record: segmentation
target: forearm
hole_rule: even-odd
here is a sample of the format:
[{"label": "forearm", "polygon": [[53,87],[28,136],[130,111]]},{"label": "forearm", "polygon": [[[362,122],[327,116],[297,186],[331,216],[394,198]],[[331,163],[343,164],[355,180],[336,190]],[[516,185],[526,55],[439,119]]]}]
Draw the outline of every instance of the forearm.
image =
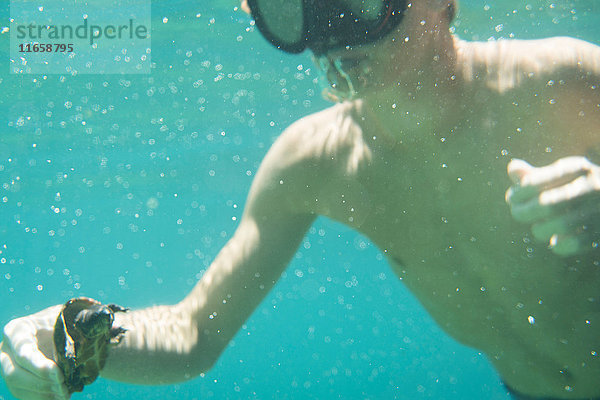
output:
[{"label": "forearm", "polygon": [[[115,325],[121,325],[127,330],[121,343],[111,349],[106,365],[100,374],[105,378],[137,384],[166,384],[191,379],[210,368],[245,321],[276,282],[294,252],[306,229],[313,220],[312,216],[297,218],[291,216],[287,219],[297,229],[286,229],[286,236],[273,229],[273,237],[269,234],[259,235],[254,224],[247,221],[241,225],[235,235],[221,251],[207,272],[189,294],[177,305],[156,307],[116,314]],[[271,245],[259,245],[260,236]],[[279,243],[276,237],[282,239],[285,245]]]},{"label": "forearm", "polygon": [[[244,232],[248,230],[243,226],[236,234],[236,239],[230,241],[221,251],[201,280],[180,303],[170,306],[159,306],[123,313],[115,314],[115,325],[127,329],[122,341],[110,351],[107,363],[101,374],[105,378],[137,384],[166,384],[191,379],[210,368],[230,340],[265,293],[257,293],[258,284],[252,280],[264,281],[256,276],[256,255],[247,247],[254,247],[256,240]],[[274,283],[275,277],[269,285],[259,292],[266,292]],[[263,261],[262,265],[269,264]]]},{"label": "forearm", "polygon": [[198,354],[198,338],[196,326],[191,323],[190,313],[185,310],[179,305],[172,306],[157,306],[139,310],[116,314],[115,325],[123,326],[127,331],[119,345],[112,347],[106,364],[100,375],[106,378],[130,383],[143,384],[165,384],[178,382],[193,378],[205,369]]},{"label": "forearm", "polygon": [[[122,340],[118,345],[111,348],[107,362],[100,374],[106,378],[130,383],[145,384],[166,384],[192,379],[212,366],[250,310],[245,314],[243,310],[247,304],[235,304],[226,311],[221,308],[227,303],[222,301],[231,291],[225,281],[231,280],[234,269],[238,271],[238,278],[245,274],[239,270],[241,265],[245,265],[247,269],[251,269],[251,263],[244,248],[254,241],[243,234],[244,227],[236,232],[237,238],[244,236],[244,240],[231,240],[221,251],[201,280],[183,300],[175,305],[163,305],[122,313],[115,314],[115,326],[122,326],[127,330]],[[223,325],[224,320],[228,322],[227,326]]]},{"label": "forearm", "polygon": [[[280,179],[294,182],[283,175],[276,175],[272,180],[277,184],[266,184],[266,178],[257,177],[250,195],[248,207],[235,234],[219,254],[193,290],[177,305],[155,307],[116,315],[116,325],[122,325],[127,330],[121,343],[111,349],[106,365],[101,374],[103,377],[132,383],[149,384],[165,384],[190,379],[207,370],[214,364],[231,339],[277,281],[315,217],[313,213],[297,213],[300,206],[282,207],[289,203],[282,199]],[[298,201],[299,196],[293,196],[294,201]]]}]

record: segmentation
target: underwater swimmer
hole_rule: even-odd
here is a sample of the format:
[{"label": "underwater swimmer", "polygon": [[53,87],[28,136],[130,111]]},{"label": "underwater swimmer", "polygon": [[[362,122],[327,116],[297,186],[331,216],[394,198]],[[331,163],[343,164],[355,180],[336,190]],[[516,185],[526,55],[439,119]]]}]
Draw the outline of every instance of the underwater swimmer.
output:
[{"label": "underwater swimmer", "polygon": [[[271,148],[255,177],[239,227],[194,289],[180,303],[115,314],[116,322],[128,330],[120,344],[111,350],[102,377],[146,385],[189,380],[211,367],[236,332],[276,282],[318,214],[345,223],[371,239],[389,258],[392,268],[444,330],[460,342],[485,352],[516,399],[587,399],[600,397],[600,269],[598,265],[600,167],[593,163],[600,136],[600,47],[570,37],[520,41],[463,42],[448,31],[455,5],[452,0],[385,1],[381,2],[253,0],[248,5],[264,37],[284,51],[312,50],[330,80],[330,96],[344,101],[290,125]],[[55,307],[7,323],[0,356],[2,374],[14,396],[24,399],[66,398],[62,377],[53,361],[48,339],[59,309]],[[293,22],[301,14],[305,22]]]}]

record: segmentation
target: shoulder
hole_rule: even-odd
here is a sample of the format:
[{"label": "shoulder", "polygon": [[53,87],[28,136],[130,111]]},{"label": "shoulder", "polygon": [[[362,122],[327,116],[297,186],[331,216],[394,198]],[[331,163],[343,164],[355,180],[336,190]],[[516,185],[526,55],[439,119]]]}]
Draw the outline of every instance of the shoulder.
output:
[{"label": "shoulder", "polygon": [[456,39],[455,43],[458,65],[462,70],[465,81],[482,80],[491,88],[503,92],[518,86],[529,80],[538,80],[553,76],[595,81],[600,80],[600,46],[578,39],[567,37],[555,37],[546,39],[530,40],[501,40],[486,42],[469,42]]},{"label": "shoulder", "polygon": [[351,174],[357,171],[361,164],[370,160],[371,152],[364,139],[363,130],[359,122],[361,115],[361,105],[359,101],[340,103],[322,111],[307,116],[297,121],[288,127],[276,141],[265,158],[265,162],[286,166],[302,168],[308,165],[324,167],[331,171],[338,170],[346,174]]},{"label": "shoulder", "polygon": [[353,103],[341,103],[327,109],[305,117],[290,125],[277,139],[263,160],[253,183],[250,195],[253,204],[262,207],[276,204],[289,210],[313,212],[318,209],[313,203],[316,199],[322,197],[322,193],[341,180],[352,180],[359,170],[370,161],[371,153],[363,138],[361,128],[357,121],[357,106]]}]

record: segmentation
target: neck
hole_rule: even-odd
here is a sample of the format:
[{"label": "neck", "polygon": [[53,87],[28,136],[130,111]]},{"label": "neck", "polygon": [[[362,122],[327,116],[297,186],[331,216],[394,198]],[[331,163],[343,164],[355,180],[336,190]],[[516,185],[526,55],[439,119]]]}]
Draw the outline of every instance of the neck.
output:
[{"label": "neck", "polygon": [[460,102],[458,98],[459,75],[456,71],[455,40],[448,30],[448,23],[438,18],[416,18],[406,18],[406,23],[377,50],[377,63],[380,67],[373,71],[379,77],[374,88],[361,94],[364,106],[378,122],[385,134],[390,136],[394,141],[403,143],[430,140],[438,135],[443,136],[442,128],[447,129],[453,116],[458,114],[456,108]]}]

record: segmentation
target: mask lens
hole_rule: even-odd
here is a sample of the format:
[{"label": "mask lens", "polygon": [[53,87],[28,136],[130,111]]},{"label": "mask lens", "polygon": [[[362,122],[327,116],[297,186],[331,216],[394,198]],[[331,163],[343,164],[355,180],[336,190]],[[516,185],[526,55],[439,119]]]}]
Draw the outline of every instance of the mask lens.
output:
[{"label": "mask lens", "polygon": [[288,51],[294,51],[293,48],[303,44],[305,39],[304,24],[303,0],[251,0],[249,3],[254,18],[258,27],[263,35],[276,46]]},{"label": "mask lens", "polygon": [[348,6],[354,15],[364,21],[378,21],[382,16],[385,12],[385,3],[380,0],[356,0],[352,1],[348,1]]},{"label": "mask lens", "polygon": [[311,49],[316,56],[320,56],[333,49],[374,42],[392,30],[400,22],[408,0],[247,0],[257,27],[265,38],[281,50],[292,53],[299,53],[307,48]]},{"label": "mask lens", "polygon": [[313,28],[316,34],[311,35],[307,46],[318,56],[324,54],[329,50],[373,42],[391,30],[399,20],[400,13],[392,14],[393,10],[399,10],[398,3],[406,0],[330,0],[321,6],[319,12],[315,14],[315,23]]}]

